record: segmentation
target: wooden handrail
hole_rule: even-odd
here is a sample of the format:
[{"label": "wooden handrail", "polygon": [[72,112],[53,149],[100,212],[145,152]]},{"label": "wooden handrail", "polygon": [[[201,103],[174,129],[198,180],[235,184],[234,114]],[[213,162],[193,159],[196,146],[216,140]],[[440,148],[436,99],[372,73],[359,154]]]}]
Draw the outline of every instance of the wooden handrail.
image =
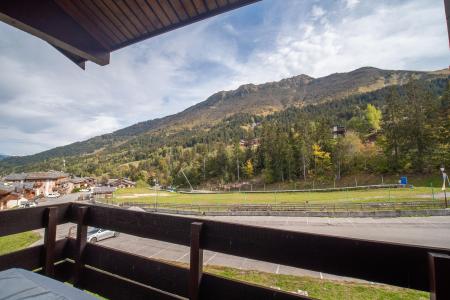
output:
[{"label": "wooden handrail", "polygon": [[[75,264],[65,264],[54,269],[57,278],[67,278],[69,270],[74,276],[75,285],[86,289],[90,287],[95,289],[85,278],[98,275],[104,282],[121,282],[123,277],[134,282],[121,284],[139,290],[141,285],[152,285],[191,299],[205,299],[206,295],[215,299],[226,299],[215,294],[215,290],[222,289],[231,298],[240,289],[240,297],[245,289],[249,294],[248,299],[254,299],[255,295],[275,295],[274,291],[266,288],[258,287],[202,273],[202,249],[243,257],[382,283],[432,292],[434,299],[449,299],[450,295],[445,285],[450,266],[450,250],[446,249],[332,236],[267,228],[199,219],[165,215],[91,205],[73,204],[57,206],[58,214],[54,213],[54,208],[33,208],[0,213],[0,224],[10,227],[16,226],[21,229],[29,230],[47,226],[46,244],[53,241],[52,228],[63,222],[74,222],[78,224],[77,240],[69,239],[56,242],[54,247],[50,245],[33,247],[0,257],[0,270],[16,266],[34,269],[40,265],[51,276],[51,264],[65,257],[75,259]],[[179,267],[95,245],[86,244],[86,231],[88,225],[117,231],[141,237],[155,239],[191,247],[191,268],[188,273],[181,271]],[[157,282],[165,276],[157,276],[149,281],[139,279],[145,276],[147,270],[140,267],[141,264],[150,268],[154,268],[169,277],[171,273],[181,275],[186,284],[172,286],[169,282]],[[280,292],[277,299],[308,299],[297,295]],[[25,263],[17,260],[31,254],[38,254],[40,259],[27,258]],[[0,228],[0,234],[19,231],[11,228]],[[156,293],[142,287],[142,291],[149,295]],[[175,295],[167,295],[163,293],[167,299],[174,299]],[[102,269],[114,275],[100,274]],[[54,251],[53,255],[47,253],[52,247]],[[223,288],[232,285],[231,291]],[[99,292],[105,292],[103,286]],[[25,224],[19,225],[23,219]]]}]

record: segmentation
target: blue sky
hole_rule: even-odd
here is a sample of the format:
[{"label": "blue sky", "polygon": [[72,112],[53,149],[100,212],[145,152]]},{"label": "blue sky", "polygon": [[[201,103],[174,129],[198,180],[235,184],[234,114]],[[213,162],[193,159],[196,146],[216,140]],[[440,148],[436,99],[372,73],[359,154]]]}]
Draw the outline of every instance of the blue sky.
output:
[{"label": "blue sky", "polygon": [[138,122],[175,113],[203,100],[216,91],[234,89],[243,84],[267,82],[302,74],[318,77],[337,72],[346,72],[366,65],[387,69],[432,70],[448,68],[450,59],[443,0],[376,1],[356,0],[313,1],[309,0],[264,0],[258,3],[183,28],[112,53],[110,66],[102,67],[89,63],[85,72],[81,70],[43,41],[4,24],[0,24],[0,135],[0,153],[19,155],[30,154],[116,130]]}]

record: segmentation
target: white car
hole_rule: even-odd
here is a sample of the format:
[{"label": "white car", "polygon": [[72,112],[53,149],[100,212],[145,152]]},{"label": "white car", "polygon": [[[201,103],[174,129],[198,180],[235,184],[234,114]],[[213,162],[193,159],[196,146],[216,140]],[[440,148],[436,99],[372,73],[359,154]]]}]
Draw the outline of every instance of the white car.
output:
[{"label": "white car", "polygon": [[57,192],[50,192],[49,194],[48,192],[47,198],[56,198],[60,197],[60,194]]},{"label": "white car", "polygon": [[119,233],[114,231],[103,229],[91,227],[88,228],[87,237],[87,241],[91,243],[95,243],[102,240],[110,238],[116,237],[120,234]]},{"label": "white car", "polygon": [[19,208],[23,208],[36,207],[36,203],[31,201],[25,200],[19,200],[18,202],[18,206]]}]

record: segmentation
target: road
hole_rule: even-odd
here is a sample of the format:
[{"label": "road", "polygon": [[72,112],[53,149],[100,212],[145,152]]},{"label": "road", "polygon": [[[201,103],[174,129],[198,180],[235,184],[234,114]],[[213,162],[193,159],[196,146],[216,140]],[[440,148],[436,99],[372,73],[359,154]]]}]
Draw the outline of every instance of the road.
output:
[{"label": "road", "polygon": [[89,193],[85,192],[80,192],[78,193],[74,193],[63,195],[57,198],[44,198],[39,200],[38,202],[38,206],[47,206],[66,203],[77,201],[78,197],[82,195],[86,195]]},{"label": "road", "polygon": [[[292,217],[244,217],[223,216],[219,217],[203,217],[206,219],[290,230],[332,235],[411,244],[446,248],[450,248],[450,216],[436,217],[386,218],[382,219],[364,218],[314,218]],[[177,245],[155,240],[141,238],[121,233],[119,237],[98,242],[106,246],[155,259],[159,259],[177,262],[189,263],[189,247]],[[209,251],[204,251],[204,265],[210,265],[227,266],[239,269],[264,271],[278,274],[299,275],[304,275],[337,280],[348,279],[323,273],[237,257]],[[58,238],[66,237],[70,224],[59,225],[58,232]]]}]

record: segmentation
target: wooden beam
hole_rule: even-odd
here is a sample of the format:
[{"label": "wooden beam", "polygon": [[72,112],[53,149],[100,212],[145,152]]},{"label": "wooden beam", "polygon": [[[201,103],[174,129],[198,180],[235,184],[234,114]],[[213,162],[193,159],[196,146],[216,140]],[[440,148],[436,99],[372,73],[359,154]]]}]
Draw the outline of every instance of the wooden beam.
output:
[{"label": "wooden beam", "polygon": [[47,211],[47,225],[45,229],[44,240],[44,245],[45,253],[43,269],[46,276],[53,277],[54,275],[55,252],[56,236],[57,221],[58,209],[57,207],[49,207]]},{"label": "wooden beam", "polygon": [[87,230],[86,219],[88,211],[88,207],[81,206],[77,208],[77,235],[75,251],[75,261],[74,272],[73,285],[78,288],[80,287],[81,283],[82,275],[84,268],[84,252],[86,247],[87,241]]},{"label": "wooden beam", "polygon": [[86,31],[73,19],[68,15],[52,0],[42,0],[38,1],[32,0],[2,0],[0,3],[0,20],[8,24],[31,34],[48,42],[52,45],[69,53],[76,57],[94,62],[100,65],[107,65],[109,62],[110,54],[109,50],[104,48],[97,40]]},{"label": "wooden beam", "polygon": [[450,256],[448,255],[437,253],[429,253],[429,261],[430,295],[430,300],[439,300],[450,299],[450,287],[449,283],[450,273]]},{"label": "wooden beam", "polygon": [[189,300],[198,300],[201,281],[203,273],[203,250],[201,247],[201,241],[202,223],[198,222],[193,222],[191,225],[191,230],[190,253],[190,261],[189,284]]}]

